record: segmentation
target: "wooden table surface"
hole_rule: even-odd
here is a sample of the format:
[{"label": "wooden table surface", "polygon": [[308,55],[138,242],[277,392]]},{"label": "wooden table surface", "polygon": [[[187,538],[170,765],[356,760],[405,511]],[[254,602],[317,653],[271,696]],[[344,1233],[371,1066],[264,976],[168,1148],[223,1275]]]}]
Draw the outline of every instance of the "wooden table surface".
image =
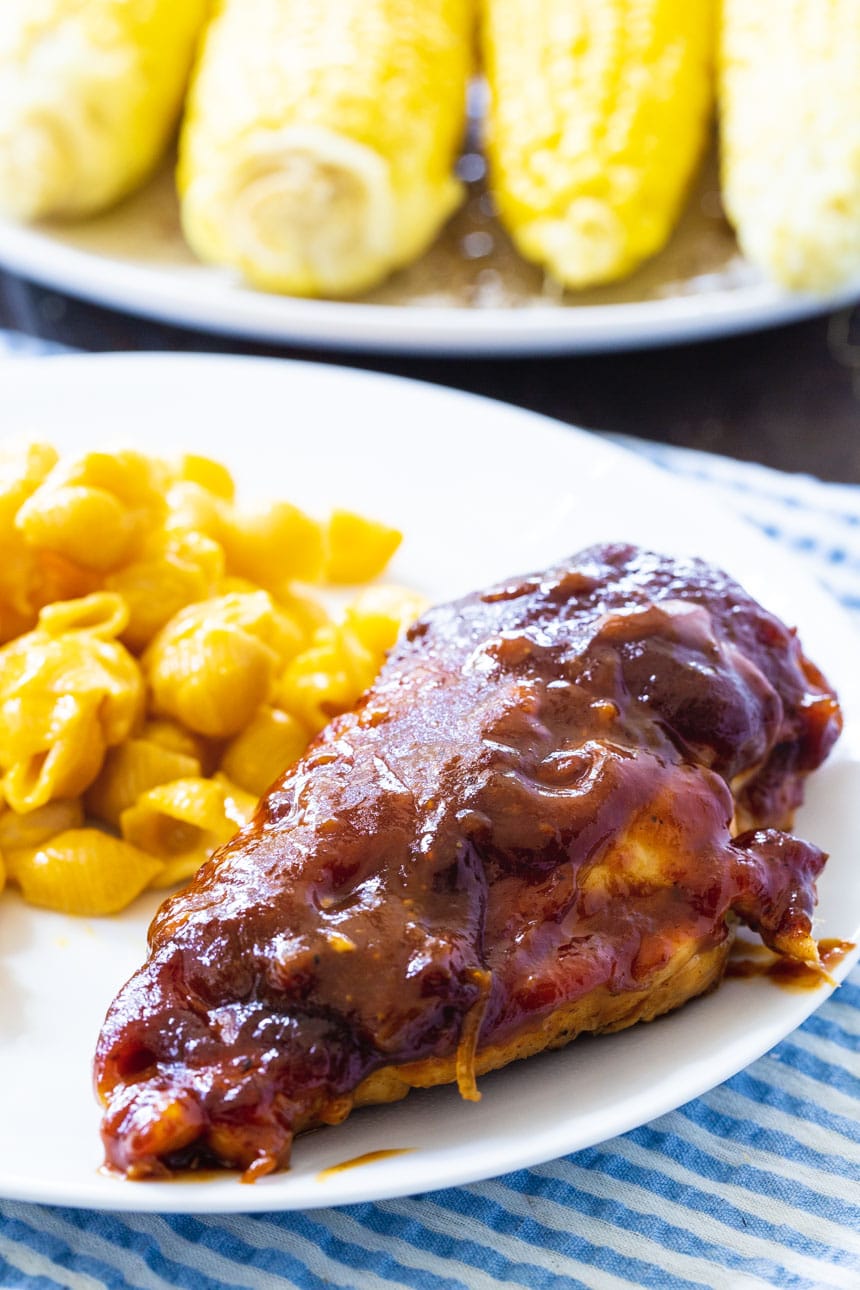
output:
[{"label": "wooden table surface", "polygon": [[860,483],[860,307],[782,328],[722,340],[672,348],[597,356],[475,360],[361,355],[252,344],[158,324],[84,304],[0,272],[0,326],[88,351],[145,350],[253,353],[349,364],[462,388],[548,414],[569,423],[687,446],[834,480]]}]

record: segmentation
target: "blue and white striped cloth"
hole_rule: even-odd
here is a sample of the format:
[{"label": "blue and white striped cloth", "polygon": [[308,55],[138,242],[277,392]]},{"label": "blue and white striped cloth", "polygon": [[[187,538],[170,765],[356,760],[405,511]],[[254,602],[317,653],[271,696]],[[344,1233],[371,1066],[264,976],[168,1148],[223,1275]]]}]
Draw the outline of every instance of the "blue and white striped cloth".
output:
[{"label": "blue and white striped cloth", "polygon": [[[713,1092],[636,1131],[557,1161],[482,1183],[411,1198],[328,1210],[248,1216],[178,1217],[103,1214],[0,1201],[0,1286],[5,1290],[96,1290],[188,1288],[194,1290],[346,1287],[350,1290],[455,1290],[500,1290],[514,1287],[685,1290],[703,1286],[718,1290],[860,1288],[860,967],[830,1001],[775,1050]],[[860,619],[860,488],[827,484],[663,446],[624,441],[668,469],[703,480],[729,505],[784,545]]]}]

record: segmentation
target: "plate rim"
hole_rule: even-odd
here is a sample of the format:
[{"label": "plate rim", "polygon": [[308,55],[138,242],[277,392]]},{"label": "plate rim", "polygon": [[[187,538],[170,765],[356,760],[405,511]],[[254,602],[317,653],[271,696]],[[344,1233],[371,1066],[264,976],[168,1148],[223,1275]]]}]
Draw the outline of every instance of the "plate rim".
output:
[{"label": "plate rim", "polygon": [[[257,292],[232,281],[225,271],[216,313],[207,294],[186,287],[194,272],[153,267],[67,245],[48,228],[21,226],[0,218],[0,267],[47,287],[95,304],[169,325],[258,342],[370,353],[433,355],[444,357],[501,357],[596,353],[654,348],[708,340],[769,327],[782,326],[859,302],[860,278],[826,294],[792,293],[761,280],[734,288],[617,304],[467,309],[450,306],[408,306],[306,299]],[[201,264],[200,272],[216,273]]]},{"label": "plate rim", "polygon": [[[831,995],[831,988],[824,986],[810,994],[802,1015],[786,1029],[780,1024],[745,1046],[743,1060],[723,1058],[722,1064],[700,1069],[696,1079],[685,1083],[682,1103],[665,1083],[614,1108],[607,1131],[605,1112],[594,1135],[580,1135],[575,1146],[563,1145],[546,1152],[546,1132],[532,1140],[519,1141],[513,1153],[506,1144],[504,1165],[499,1166],[499,1146],[478,1170],[463,1161],[458,1169],[449,1166],[443,1181],[434,1180],[419,1188],[406,1181],[393,1185],[382,1170],[374,1184],[373,1171],[358,1171],[359,1177],[321,1188],[319,1196],[286,1197],[274,1195],[264,1181],[256,1188],[235,1188],[235,1180],[228,1178],[233,1190],[226,1196],[220,1188],[207,1196],[207,1186],[188,1187],[154,1183],[138,1193],[139,1184],[127,1184],[110,1197],[92,1187],[73,1194],[61,1187],[35,1186],[0,1177],[0,1197],[111,1212],[203,1213],[222,1212],[244,1213],[324,1207],[410,1195],[427,1190],[476,1182],[594,1145],[647,1122],[699,1095],[748,1065],[791,1032]],[[348,384],[407,386],[438,402],[479,403],[529,425],[538,422],[561,441],[573,437],[599,443],[602,455],[635,464],[644,477],[666,479],[665,472],[622,447],[554,419],[482,396],[397,376],[291,360],[206,354],[114,353],[94,355],[64,355],[38,360],[79,372],[82,381],[95,369],[112,367],[121,374],[123,368],[152,369],[165,364],[175,368],[230,365],[236,370],[262,366],[289,379],[292,371],[310,370],[320,379],[335,373]],[[32,357],[11,357],[3,362],[4,375],[26,382],[36,369]],[[819,594],[827,599],[853,640],[857,635],[856,628],[838,602],[819,587]],[[840,964],[833,976],[842,980],[860,954],[860,947]],[[733,515],[732,524],[755,533],[753,527]],[[704,496],[707,490],[695,484],[692,490]],[[804,585],[815,581],[801,572]],[[759,545],[768,540],[756,534]],[[141,1204],[145,1195],[155,1200]]]}]

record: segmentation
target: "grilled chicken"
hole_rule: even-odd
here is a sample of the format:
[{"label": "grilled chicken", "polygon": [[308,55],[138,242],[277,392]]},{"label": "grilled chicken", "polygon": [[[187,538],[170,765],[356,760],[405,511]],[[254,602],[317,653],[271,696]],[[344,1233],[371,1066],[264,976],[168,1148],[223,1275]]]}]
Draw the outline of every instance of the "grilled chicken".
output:
[{"label": "grilled chicken", "polygon": [[674,1008],[720,981],[735,922],[745,922],[779,953],[816,963],[811,919],[822,852],[786,834],[807,774],[824,759],[841,729],[837,698],[790,631],[720,572],[696,560],[677,561],[628,546],[595,547],[548,571],[516,579],[430,611],[410,629],[354,712],[336,718],[263,800],[254,821],[202,868],[189,887],[164,903],[151,928],[149,958],[108,1012],[95,1059],[107,1162],[130,1178],[161,1176],[178,1167],[223,1165],[242,1169],[249,1180],[288,1164],[294,1134],[311,1125],[337,1122],[363,1102],[394,1100],[415,1087],[456,1080],[464,1097],[475,1098],[480,1073],[588,1032],[617,1030]]}]

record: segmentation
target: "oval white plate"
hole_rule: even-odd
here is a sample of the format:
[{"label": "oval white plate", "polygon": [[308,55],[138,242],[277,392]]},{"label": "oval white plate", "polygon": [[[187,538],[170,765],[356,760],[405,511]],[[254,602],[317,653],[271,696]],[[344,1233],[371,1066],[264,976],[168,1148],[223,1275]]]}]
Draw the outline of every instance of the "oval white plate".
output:
[{"label": "oval white plate", "polygon": [[[81,224],[24,228],[0,222],[0,264],[46,286],[125,311],[210,332],[271,342],[372,351],[456,356],[582,352],[658,346],[703,339],[785,323],[860,300],[860,281],[826,296],[790,294],[766,282],[743,260],[720,210],[714,159],[705,166],[679,226],[668,247],[626,282],[560,299],[538,270],[518,258],[487,208],[480,180],[469,185],[470,197],[426,256],[360,301],[320,301],[268,295],[243,286],[228,273],[197,262],[182,238],[170,166],[121,206]],[[482,165],[476,153],[464,158]]]},{"label": "oval white plate", "polygon": [[[798,828],[833,854],[822,884],[818,934],[856,940],[860,924],[860,899],[855,862],[860,794],[857,641],[841,611],[776,548],[715,507],[686,480],[683,484],[595,437],[502,405],[401,380],[308,365],[214,357],[117,356],[8,361],[0,366],[4,431],[40,435],[66,448],[129,439],[151,450],[200,449],[229,460],[246,495],[286,495],[314,510],[350,503],[402,526],[408,535],[391,574],[442,599],[507,575],[540,567],[598,539],[627,539],[718,560],[777,612],[799,626],[807,649],[840,687],[848,722],[837,756],[814,779]],[[483,1080],[480,1104],[463,1103],[451,1087],[412,1095],[402,1104],[358,1112],[343,1125],[298,1140],[291,1171],[245,1187],[230,1175],[192,1183],[131,1184],[100,1175],[99,1118],[90,1083],[91,1056],[102,1017],[115,991],[143,958],[145,928],[156,902],[147,898],[119,918],[81,921],[28,909],[10,892],[0,901],[0,1195],[41,1202],[118,1209],[215,1212],[305,1208],[408,1194],[487,1177],[591,1145],[662,1114],[740,1070],[800,1023],[828,994],[826,986],[810,994],[783,993],[764,980],[727,981],[719,991],[656,1023],[516,1064]],[[409,1149],[404,1153],[320,1178],[329,1166],[381,1149]]]}]

